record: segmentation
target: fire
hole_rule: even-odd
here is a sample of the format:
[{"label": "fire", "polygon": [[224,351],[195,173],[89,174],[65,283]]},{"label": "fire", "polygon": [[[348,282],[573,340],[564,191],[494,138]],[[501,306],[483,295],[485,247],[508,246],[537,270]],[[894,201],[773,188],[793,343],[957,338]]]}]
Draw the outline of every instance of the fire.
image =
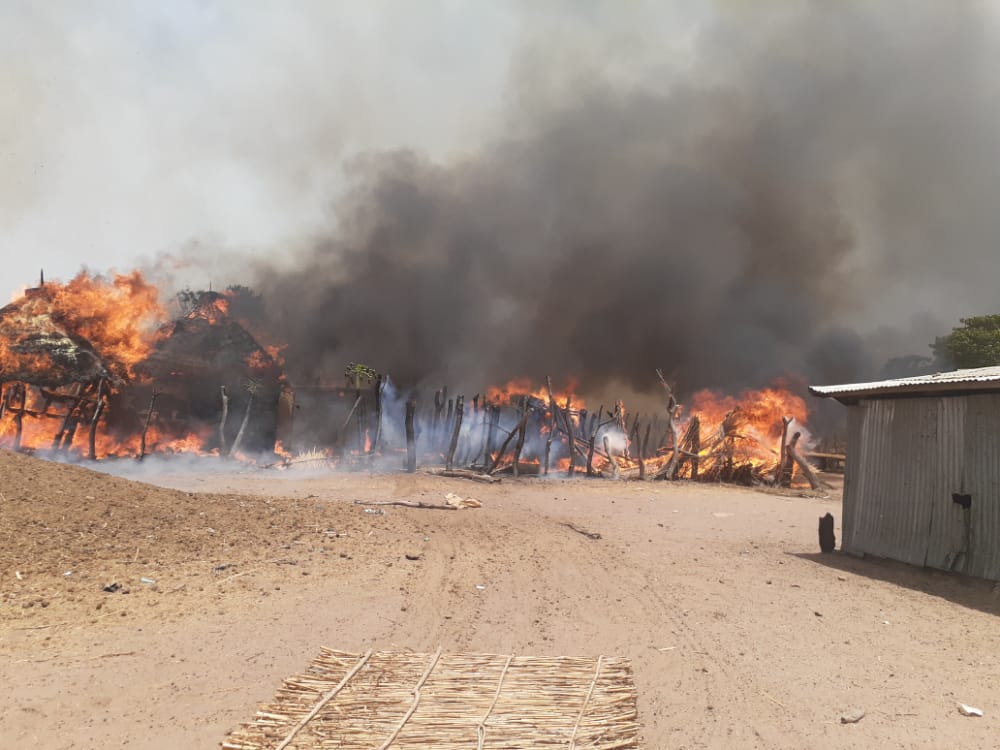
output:
[{"label": "fire", "polygon": [[779,441],[782,433],[782,417],[792,417],[802,426],[807,423],[808,411],[804,399],[782,387],[776,386],[755,390],[744,390],[737,396],[723,395],[710,390],[697,391],[692,397],[690,410],[691,416],[698,416],[703,424],[720,425],[727,415],[737,410],[746,429],[761,441]]},{"label": "fire", "polygon": [[[502,385],[489,387],[486,395],[488,402],[506,404],[516,404],[525,396],[536,399],[547,405],[549,401],[549,393],[546,386],[535,386],[529,378],[515,378]],[[585,402],[574,394],[578,383],[572,378],[563,389],[553,388],[553,395],[557,405],[564,407],[569,399],[574,409],[585,408]]]},{"label": "fire", "polygon": [[[0,445],[30,450],[69,451],[94,458],[159,453],[219,454],[250,412],[249,386],[271,394],[281,373],[273,355],[281,349],[265,350],[229,316],[230,298],[216,293],[192,293],[185,299],[196,304],[170,323],[158,288],[137,272],[100,276],[82,272],[67,283],[49,281],[24,291],[0,312]],[[234,409],[226,437],[219,426],[222,398],[207,404],[205,391],[214,392],[228,382]]]}]

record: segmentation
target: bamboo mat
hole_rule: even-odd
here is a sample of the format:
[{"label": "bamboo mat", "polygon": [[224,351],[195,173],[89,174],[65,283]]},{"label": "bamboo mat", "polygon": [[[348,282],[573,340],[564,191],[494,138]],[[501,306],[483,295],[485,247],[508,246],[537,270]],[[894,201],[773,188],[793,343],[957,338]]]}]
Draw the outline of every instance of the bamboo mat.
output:
[{"label": "bamboo mat", "polygon": [[637,748],[639,740],[635,691],[629,659],[608,657],[590,658],[391,652],[348,653],[324,648],[303,674],[286,679],[274,700],[257,711],[255,718],[233,731],[221,746],[228,750],[389,750],[439,750],[561,748],[599,750]]}]

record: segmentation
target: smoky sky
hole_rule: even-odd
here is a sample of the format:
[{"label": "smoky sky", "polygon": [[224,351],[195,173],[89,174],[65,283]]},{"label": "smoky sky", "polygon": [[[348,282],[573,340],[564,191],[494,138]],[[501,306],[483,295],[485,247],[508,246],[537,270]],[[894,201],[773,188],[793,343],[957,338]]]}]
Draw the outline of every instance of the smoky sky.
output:
[{"label": "smoky sky", "polygon": [[513,61],[507,107],[492,137],[460,159],[441,162],[410,148],[361,153],[348,165],[347,190],[333,206],[330,226],[284,264],[257,259],[253,284],[264,296],[271,328],[286,342],[290,370],[306,380],[359,360],[406,382],[490,383],[515,376],[577,378],[585,391],[621,381],[640,391],[654,386],[653,368],[669,371],[683,389],[752,387],[791,373],[819,382],[871,377],[887,356],[886,330],[900,330],[894,346],[923,352],[940,330],[909,324],[916,317],[949,325],[971,310],[996,305],[998,149],[997,46],[993,17],[972,2],[774,3],[751,11],[729,3],[697,30],[688,59],[675,65],[668,54],[643,77],[629,80],[603,73],[601,62],[557,54],[564,39],[540,31],[525,41]]}]

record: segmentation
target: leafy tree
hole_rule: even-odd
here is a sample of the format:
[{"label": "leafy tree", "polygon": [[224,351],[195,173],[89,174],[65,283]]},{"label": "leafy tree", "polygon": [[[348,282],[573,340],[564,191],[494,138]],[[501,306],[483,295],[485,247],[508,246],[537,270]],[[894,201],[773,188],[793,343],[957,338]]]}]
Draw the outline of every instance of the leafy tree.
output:
[{"label": "leafy tree", "polygon": [[1000,365],[1000,314],[960,319],[963,326],[954,328],[950,334],[937,338],[931,347],[938,361],[958,368],[973,368]]}]

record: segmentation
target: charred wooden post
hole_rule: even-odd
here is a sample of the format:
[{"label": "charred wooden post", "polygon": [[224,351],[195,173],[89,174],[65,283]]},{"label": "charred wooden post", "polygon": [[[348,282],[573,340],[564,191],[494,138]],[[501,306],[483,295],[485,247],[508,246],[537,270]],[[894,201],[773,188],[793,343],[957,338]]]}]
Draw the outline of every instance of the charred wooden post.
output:
[{"label": "charred wooden post", "polygon": [[13,397],[19,400],[19,405],[15,413],[14,419],[15,425],[15,436],[13,444],[13,451],[20,451],[23,432],[23,419],[26,409],[26,399],[27,393],[25,384],[22,382],[15,383],[16,391]]},{"label": "charred wooden post", "polygon": [[601,416],[603,412],[603,403],[598,410],[598,411],[592,414],[590,420],[590,424],[586,434],[591,437],[596,436],[597,427],[600,422]]},{"label": "charred wooden post", "polygon": [[137,460],[142,461],[146,454],[146,439],[149,426],[154,413],[156,400],[159,395],[159,391],[154,388],[152,391],[147,413],[141,433],[140,440],[140,448]]},{"label": "charred wooden post", "polygon": [[809,482],[811,489],[816,490],[821,489],[822,483],[812,467],[799,453],[796,446],[802,434],[798,431],[793,434],[792,438],[787,447],[787,452],[791,460],[798,466]]},{"label": "charred wooden post", "polygon": [[588,441],[588,448],[586,470],[586,476],[593,477],[595,474],[593,467],[593,461],[595,453],[596,443],[596,435],[592,433]]},{"label": "charred wooden post", "polygon": [[694,416],[691,421],[691,428],[690,444],[688,449],[692,454],[691,465],[692,469],[691,474],[691,480],[698,480],[701,447],[700,430],[700,417]]},{"label": "charred wooden post", "polygon": [[518,426],[518,433],[514,453],[513,474],[514,478],[518,478],[519,474],[519,465],[521,453],[525,442],[528,410],[528,401],[527,397],[522,397],[521,402],[521,410],[523,414]]},{"label": "charred wooden post", "polygon": [[782,417],[782,434],[779,455],[779,461],[775,473],[773,481],[774,486],[781,487],[786,487],[790,485],[792,475],[794,466],[789,456],[787,448],[788,431],[794,419],[789,417]]},{"label": "charred wooden post", "polygon": [[667,382],[661,370],[657,369],[656,374],[665,391],[668,431],[672,438],[672,454],[669,461],[657,474],[657,478],[665,477],[669,479],[673,479],[680,456],[679,433],[676,421],[680,409],[671,387]]},{"label": "charred wooden post", "polygon": [[790,417],[782,417],[782,431],[781,440],[779,448],[779,459],[772,484],[776,486],[783,486],[784,476],[786,470],[787,456],[786,445],[789,426],[794,420]]},{"label": "charred wooden post", "polygon": [[[58,430],[53,439],[52,450],[56,451],[60,449],[62,445],[63,438],[67,431],[76,406],[79,402],[79,398],[81,391],[81,386],[77,384],[73,387],[71,397],[76,399],[67,402],[67,410],[64,418]],[[43,414],[44,412],[48,409],[43,409]]]},{"label": "charred wooden post", "polygon": [[414,417],[416,409],[416,403],[414,399],[410,399],[406,402],[405,413],[405,429],[407,454],[406,471],[413,474],[416,470],[416,451],[414,427]]},{"label": "charred wooden post", "polygon": [[434,407],[431,425],[431,436],[432,442],[436,441],[440,425],[440,421],[444,406],[444,395],[441,390],[436,390],[434,397]]},{"label": "charred wooden post", "polygon": [[612,468],[612,475],[614,479],[619,479],[619,466],[612,453],[610,447],[607,435],[603,436],[603,444],[609,461]]},{"label": "charred wooden post", "polygon": [[248,394],[248,398],[243,418],[239,429],[233,443],[231,450],[234,454],[238,452],[242,444],[250,416],[254,398],[258,389],[258,384],[251,380],[246,389]]},{"label": "charred wooden post", "polygon": [[[526,409],[521,417],[521,419],[514,429],[509,432],[506,438],[497,452],[487,473],[491,474],[495,472],[499,466],[501,460],[511,442],[520,431],[527,420],[530,413],[530,409]],[[497,417],[499,420],[499,407],[497,407]]]},{"label": "charred wooden post", "polygon": [[548,434],[546,438],[543,468],[543,475],[548,475],[549,471],[551,448],[557,428],[556,415],[556,406],[552,386],[551,377],[547,375],[546,380],[549,407],[548,422]]},{"label": "charred wooden post", "polygon": [[103,391],[105,382],[103,378],[99,382],[96,398],[96,402],[90,422],[88,440],[88,455],[90,460],[97,461],[96,450],[96,433],[98,424],[105,407],[105,401]]},{"label": "charred wooden post", "polygon": [[5,383],[0,383],[0,420],[1,422],[7,411],[11,388]]},{"label": "charred wooden post", "polygon": [[219,445],[220,443],[219,454],[221,458],[227,456],[227,445],[225,432],[229,409],[229,399],[225,384],[220,387],[222,406],[219,428]]},{"label": "charred wooden post", "polygon": [[[633,423],[633,444],[635,449],[633,455],[638,463],[639,473],[639,480],[646,480],[646,471],[643,446],[641,440],[641,435],[639,427],[638,420]],[[648,424],[646,433],[648,437],[649,429]]]},{"label": "charred wooden post", "polygon": [[464,397],[459,395],[455,401],[454,410],[454,425],[451,436],[446,463],[446,467],[450,472],[454,467],[454,457],[458,445],[464,414]]},{"label": "charred wooden post", "polygon": [[574,432],[574,427],[571,413],[572,395],[568,395],[565,410],[565,420],[570,449],[569,454],[569,463],[567,471],[567,476],[573,477],[576,451]]},{"label": "charred wooden post", "polygon": [[379,375],[376,382],[375,393],[375,418],[374,435],[371,441],[370,448],[370,452],[373,456],[377,451],[381,436],[383,407],[383,392],[386,382],[383,375]]},{"label": "charred wooden post", "polygon": [[497,405],[492,405],[489,410],[489,421],[487,430],[486,445],[486,453],[484,457],[484,465],[490,465],[494,458],[496,439],[496,431],[499,425],[500,407]]},{"label": "charred wooden post", "polygon": [[784,457],[780,476],[779,487],[790,487],[794,473],[795,463],[793,456],[795,452],[796,445],[802,433],[797,431],[792,436],[783,450]]}]

